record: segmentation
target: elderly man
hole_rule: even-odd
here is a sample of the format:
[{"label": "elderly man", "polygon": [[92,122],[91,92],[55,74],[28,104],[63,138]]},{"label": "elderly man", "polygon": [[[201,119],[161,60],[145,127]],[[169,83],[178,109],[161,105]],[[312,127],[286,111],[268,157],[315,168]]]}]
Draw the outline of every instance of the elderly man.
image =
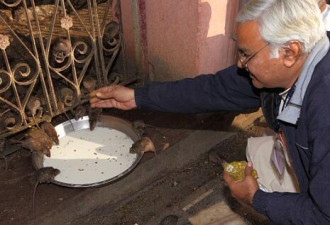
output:
[{"label": "elderly man", "polygon": [[267,121],[277,134],[274,146],[274,154],[272,159],[264,159],[273,162],[279,174],[282,169],[281,165],[291,164],[299,184],[300,193],[278,192],[265,192],[260,189],[257,180],[252,177],[251,173],[253,166],[249,162],[245,170],[245,177],[239,181],[233,180],[225,170],[224,177],[234,197],[239,200],[250,204],[259,212],[265,214],[275,224],[321,224],[330,224],[330,103],[330,65],[329,38],[326,34],[321,15],[315,0],[301,0],[297,1],[279,0],[252,0],[243,6],[237,18],[238,26],[237,30],[238,58],[237,66],[232,66],[213,75],[206,75],[174,82],[156,83],[135,90],[116,85],[102,88],[91,93],[90,102],[92,107],[115,107],[121,109],[131,109],[136,107],[166,111],[194,113],[225,110],[242,111],[261,106]]},{"label": "elderly man", "polygon": [[[262,185],[263,189],[268,191],[291,192],[299,192],[299,186],[291,164],[289,160],[284,164],[275,159],[276,153],[273,149],[274,143],[274,139],[278,138],[278,134],[274,136],[267,136],[254,138],[254,137],[249,138],[246,151],[246,156],[249,161],[253,162],[257,171],[259,171],[259,185]],[[326,28],[330,29],[330,19],[329,8],[325,0],[316,0],[316,4],[317,3],[322,13],[323,19],[324,24]],[[289,158],[287,154],[281,154],[276,158],[280,157],[288,159]],[[266,159],[268,159],[271,157],[272,161],[271,165]],[[280,96],[286,96],[286,91],[284,91]],[[274,162],[276,166],[274,171]],[[278,144],[279,147],[282,144]]]}]

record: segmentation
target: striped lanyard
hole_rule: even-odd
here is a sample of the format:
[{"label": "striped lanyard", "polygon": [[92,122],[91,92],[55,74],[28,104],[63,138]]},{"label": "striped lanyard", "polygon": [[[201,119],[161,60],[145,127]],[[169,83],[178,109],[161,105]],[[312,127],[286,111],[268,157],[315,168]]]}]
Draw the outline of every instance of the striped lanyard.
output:
[{"label": "striped lanyard", "polygon": [[290,89],[287,94],[284,100],[284,102],[280,110],[281,113],[284,109],[289,103],[292,97],[295,90],[295,86],[296,88],[295,83]]}]

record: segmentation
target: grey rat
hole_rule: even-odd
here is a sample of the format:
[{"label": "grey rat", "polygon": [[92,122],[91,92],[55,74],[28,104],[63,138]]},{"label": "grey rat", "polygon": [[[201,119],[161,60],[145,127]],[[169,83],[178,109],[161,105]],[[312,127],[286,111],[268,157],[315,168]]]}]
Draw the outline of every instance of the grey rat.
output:
[{"label": "grey rat", "polygon": [[58,174],[60,174],[60,170],[57,169],[52,167],[44,167],[37,170],[34,175],[34,180],[35,184],[33,194],[33,210],[35,207],[35,195],[38,184],[45,183],[49,183],[53,181]]},{"label": "grey rat", "polygon": [[16,143],[20,144],[23,148],[28,149],[31,151],[34,151],[41,155],[44,154],[49,157],[50,157],[50,150],[52,146],[52,141],[48,135],[47,136],[46,132],[41,129],[33,128],[31,128],[25,135],[25,136],[24,140],[20,141],[19,140],[11,139],[10,140],[11,143]]},{"label": "grey rat", "polygon": [[80,105],[75,108],[73,113],[74,115],[75,120],[78,120],[84,116],[85,116],[87,111],[86,106],[82,105]]},{"label": "grey rat", "polygon": [[102,109],[100,108],[89,108],[89,118],[90,130],[93,131],[96,126],[97,122],[99,121],[99,117],[100,117],[102,113]]},{"label": "grey rat", "polygon": [[132,153],[142,154],[142,155],[146,152],[152,151],[156,156],[156,151],[155,147],[153,143],[149,137],[144,136],[139,140],[134,143],[130,149],[130,153],[134,154]]},{"label": "grey rat", "polygon": [[43,122],[40,126],[40,127],[50,138],[56,145],[59,145],[59,140],[58,135],[54,127],[51,123],[47,122]]},{"label": "grey rat", "polygon": [[146,133],[146,128],[151,128],[158,132],[158,133],[164,137],[166,136],[160,131],[161,130],[157,127],[149,124],[145,124],[144,121],[140,120],[135,120],[137,121],[133,121],[132,125],[134,129],[135,128],[140,134],[141,135],[145,135]]}]

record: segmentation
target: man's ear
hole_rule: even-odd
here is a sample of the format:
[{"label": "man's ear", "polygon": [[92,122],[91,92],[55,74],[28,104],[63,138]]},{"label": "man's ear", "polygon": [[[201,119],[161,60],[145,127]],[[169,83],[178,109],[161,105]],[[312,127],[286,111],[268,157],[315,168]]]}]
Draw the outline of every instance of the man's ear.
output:
[{"label": "man's ear", "polygon": [[290,68],[291,67],[296,63],[301,54],[301,51],[302,47],[300,42],[298,41],[290,41],[286,46],[282,48],[283,52],[283,62],[285,66]]},{"label": "man's ear", "polygon": [[321,13],[322,12],[326,9],[327,3],[326,1],[322,1],[318,3]]}]

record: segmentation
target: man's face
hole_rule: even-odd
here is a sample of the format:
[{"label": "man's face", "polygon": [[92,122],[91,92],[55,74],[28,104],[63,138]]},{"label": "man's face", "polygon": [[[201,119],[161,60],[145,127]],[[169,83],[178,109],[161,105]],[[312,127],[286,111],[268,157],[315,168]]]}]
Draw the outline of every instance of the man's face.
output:
[{"label": "man's face", "polygon": [[327,2],[324,0],[321,1],[320,0],[318,4],[321,11],[322,13],[326,8]]},{"label": "man's face", "polygon": [[254,21],[247,21],[249,22],[239,23],[237,31],[237,37],[239,56],[237,63],[238,67],[247,69],[252,80],[253,85],[257,88],[270,88],[281,87],[285,88],[288,84],[288,79],[290,78],[289,71],[283,64],[283,60],[282,55],[280,50],[279,58],[270,59],[270,45],[262,39],[259,30],[259,25]]}]

